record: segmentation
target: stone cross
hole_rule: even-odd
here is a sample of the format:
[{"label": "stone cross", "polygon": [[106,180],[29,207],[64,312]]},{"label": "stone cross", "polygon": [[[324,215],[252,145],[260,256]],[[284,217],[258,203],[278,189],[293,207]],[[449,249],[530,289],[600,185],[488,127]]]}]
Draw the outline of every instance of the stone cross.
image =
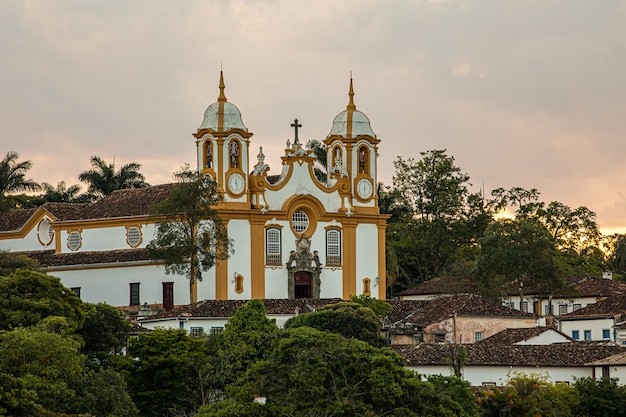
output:
[{"label": "stone cross", "polygon": [[302,125],[298,123],[298,118],[294,119],[294,123],[291,124],[291,128],[292,126],[295,130],[295,133],[294,144],[299,144],[298,133],[298,128],[303,126]]}]

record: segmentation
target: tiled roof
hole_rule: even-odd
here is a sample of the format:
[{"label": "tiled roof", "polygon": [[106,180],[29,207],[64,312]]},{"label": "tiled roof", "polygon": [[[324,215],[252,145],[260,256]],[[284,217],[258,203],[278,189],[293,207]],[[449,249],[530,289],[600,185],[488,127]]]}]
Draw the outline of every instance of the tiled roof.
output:
[{"label": "tiled roof", "polygon": [[511,328],[503,330],[477,343],[488,344],[501,344],[510,345],[536,337],[547,331],[553,331],[558,333],[567,339],[574,341],[568,336],[554,328],[550,327],[538,326],[539,327],[523,328]]},{"label": "tiled roof", "polygon": [[164,184],[143,188],[125,189],[115,191],[106,197],[93,204],[83,211],[80,220],[95,219],[100,219],[141,216],[148,216],[151,212],[151,205],[164,200],[175,185],[176,184]]},{"label": "tiled roof", "polygon": [[574,319],[584,317],[616,316],[623,316],[626,312],[626,294],[617,294],[592,304],[568,314],[560,316],[558,320],[566,320],[570,318]]},{"label": "tiled roof", "polygon": [[38,209],[34,208],[29,209],[18,209],[10,210],[6,212],[0,214],[0,232],[8,232],[20,230],[22,227],[35,212]]},{"label": "tiled roof", "polygon": [[56,203],[45,203],[42,207],[46,209],[54,216],[60,221],[77,219],[81,217],[82,212],[86,210],[90,205],[82,203],[62,203],[58,202]]},{"label": "tiled roof", "polygon": [[[237,309],[248,302],[248,300],[204,300],[193,304],[177,306],[167,311],[151,316],[141,321],[147,321],[155,319],[176,318],[181,316],[191,318],[232,317]],[[335,298],[329,299],[308,299],[264,299],[263,301],[268,315],[289,314],[304,313],[328,304],[334,304],[343,300]]]},{"label": "tiled roof", "polygon": [[412,323],[420,327],[424,327],[444,320],[454,315],[463,316],[534,317],[536,315],[506,307],[499,303],[492,300],[475,295],[456,295],[454,296],[441,297],[430,300],[389,300],[394,309],[386,316],[385,323],[387,324],[400,323]]},{"label": "tiled roof", "polygon": [[75,252],[55,254],[54,250],[23,252],[20,253],[38,261],[40,266],[44,268],[52,268],[62,266],[108,263],[142,261],[150,260],[145,249],[126,249],[124,250],[101,251],[89,252]]},{"label": "tiled roof", "polygon": [[[617,345],[596,343],[591,344],[575,342],[571,343],[557,343],[549,345],[513,345],[469,344],[463,345],[467,353],[467,359],[466,366],[526,366],[539,367],[543,366],[576,367],[587,366],[591,363],[623,352],[623,348]],[[390,347],[405,359],[408,366],[430,365],[448,365],[453,352],[454,345],[449,343],[422,343],[415,345],[397,345]]]},{"label": "tiled roof", "polygon": [[398,296],[423,295],[436,295],[449,294],[447,295],[469,293],[469,288],[468,281],[458,279],[449,277],[435,277],[416,286],[397,293]]},{"label": "tiled roof", "polygon": [[626,352],[622,352],[624,353],[619,353],[590,363],[595,366],[601,366],[626,365]]}]

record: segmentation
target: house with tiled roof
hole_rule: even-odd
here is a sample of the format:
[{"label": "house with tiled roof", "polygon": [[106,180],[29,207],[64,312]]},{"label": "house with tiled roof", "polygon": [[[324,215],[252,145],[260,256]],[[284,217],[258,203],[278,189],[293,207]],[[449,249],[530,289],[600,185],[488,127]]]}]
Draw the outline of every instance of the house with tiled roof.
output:
[{"label": "house with tiled roof", "polygon": [[626,294],[614,295],[558,318],[558,326],[561,331],[569,335],[576,340],[584,340],[588,341],[599,340],[615,342],[626,346],[626,331],[623,327],[624,321],[626,321]]},{"label": "house with tiled roof", "polygon": [[[606,271],[602,278],[586,275],[576,275],[564,277],[564,285],[557,289],[548,290],[537,286],[521,285],[519,281],[511,283],[505,291],[506,295],[503,299],[503,304],[509,307],[523,311],[533,312],[540,316],[558,316],[570,313],[586,306],[597,302],[609,296],[617,294],[626,294],[626,283],[612,280],[612,274]],[[450,277],[436,277],[416,286],[398,293],[398,297],[404,300],[424,300],[436,298],[444,295],[467,294],[474,292],[476,286],[469,280],[461,280]]]},{"label": "house with tiled roof", "polygon": [[[152,330],[158,327],[186,329],[191,335],[218,333],[222,331],[229,318],[233,316],[237,309],[245,304],[247,300],[204,300],[197,303],[186,305],[177,306],[171,309],[152,315],[138,318],[137,322],[142,328]],[[331,299],[302,299],[264,299],[263,302],[267,313],[267,317],[276,321],[277,326],[282,327],[288,319],[297,315],[313,311],[323,306],[343,301],[339,298]]]},{"label": "house with tiled roof", "polygon": [[523,328],[513,328],[505,329],[495,334],[484,339],[478,343],[488,344],[509,345],[520,345],[524,344],[537,345],[547,345],[555,343],[567,343],[575,341],[565,334],[552,327],[540,326],[535,327]]},{"label": "house with tiled roof", "polygon": [[461,348],[465,350],[467,356],[461,371],[463,379],[469,382],[472,386],[505,385],[508,378],[518,373],[546,373],[553,382],[573,383],[575,378],[592,377],[600,377],[597,370],[604,365],[598,365],[604,360],[622,352],[623,348],[615,344],[597,343],[557,343],[548,345],[514,344],[499,344],[479,343],[462,345],[449,343],[422,343],[415,345],[396,345],[391,348],[404,358],[407,367],[422,375],[454,375],[451,366],[452,360]]},{"label": "house with tiled roof", "polygon": [[161,263],[149,260],[144,248],[154,237],[155,221],[151,215],[151,206],[167,197],[174,185],[166,184],[139,189],[119,190],[91,205],[49,203],[37,209],[14,210],[0,214],[0,250],[24,253],[38,260],[42,270],[60,277],[63,285],[72,289],[88,302],[101,302],[138,309],[145,304],[164,310],[199,300],[222,300],[336,298],[347,299],[353,295],[366,295],[376,298],[386,298],[385,232],[388,215],[380,214],[377,200],[379,139],[373,131],[369,119],[355,104],[353,83],[350,79],[346,108],[333,119],[329,132],[320,139],[326,152],[326,180],[319,180],[314,173],[319,163],[313,151],[305,147],[297,134],[303,123],[296,120],[291,124],[293,136],[286,143],[279,170],[271,175],[261,146],[253,152],[252,134],[245,125],[240,110],[226,98],[223,74],[220,73],[218,99],[206,108],[200,126],[187,143],[198,173],[214,178],[224,199],[217,208],[234,245],[229,259],[218,263],[190,286],[186,276],[167,275]]},{"label": "house with tiled roof", "polygon": [[422,342],[472,343],[482,340],[506,329],[513,328],[525,328],[537,326],[537,316],[506,307],[499,303],[473,294],[460,295],[439,297],[431,300],[389,300],[394,309],[384,318],[383,327],[392,344],[412,344]]}]

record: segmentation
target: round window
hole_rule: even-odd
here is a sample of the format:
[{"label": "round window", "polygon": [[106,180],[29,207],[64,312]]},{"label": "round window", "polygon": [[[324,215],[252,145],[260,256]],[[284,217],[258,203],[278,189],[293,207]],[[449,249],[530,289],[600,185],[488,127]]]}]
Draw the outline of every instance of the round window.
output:
[{"label": "round window", "polygon": [[298,233],[303,233],[308,229],[309,225],[309,217],[304,211],[300,210],[296,210],[292,215],[292,229]]}]

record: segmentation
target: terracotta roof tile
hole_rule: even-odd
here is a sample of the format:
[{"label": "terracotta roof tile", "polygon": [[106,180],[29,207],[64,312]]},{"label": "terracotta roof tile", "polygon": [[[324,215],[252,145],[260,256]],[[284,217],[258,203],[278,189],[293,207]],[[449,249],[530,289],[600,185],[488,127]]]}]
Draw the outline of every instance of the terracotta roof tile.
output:
[{"label": "terracotta roof tile", "polygon": [[552,327],[538,326],[539,327],[525,328],[512,328],[503,330],[477,343],[490,344],[501,344],[512,345],[519,342],[527,340],[540,335],[546,331],[554,331],[560,334],[566,338],[573,341],[570,337]]},{"label": "terracotta roof tile", "polygon": [[626,294],[617,294],[619,295],[614,295],[568,314],[559,317],[559,320],[566,320],[570,318],[574,319],[584,317],[613,316],[624,316],[626,313]]},{"label": "terracotta roof tile", "polygon": [[[467,353],[467,365],[513,366],[558,366],[577,367],[588,366],[588,364],[623,352],[623,348],[617,345],[596,343],[590,344],[574,342],[570,343],[557,343],[549,345],[513,345],[469,344],[463,345]],[[424,343],[416,345],[397,345],[390,347],[404,358],[408,366],[430,365],[448,365],[455,345],[447,343]]]},{"label": "terracotta roof tile", "polygon": [[115,191],[106,197],[89,206],[81,215],[81,220],[92,219],[100,219],[141,216],[148,216],[151,212],[151,205],[159,202],[165,199],[175,184],[164,184],[143,188],[139,188],[119,190]]},{"label": "terracotta roof tile", "polygon": [[142,261],[148,261],[149,259],[146,249],[131,249],[107,251],[87,252],[75,252],[55,254],[54,250],[19,252],[39,262],[40,267],[47,268],[53,268],[63,266],[108,263]]},{"label": "terracotta roof tile", "polygon": [[469,293],[469,285],[468,281],[447,277],[435,277],[416,286],[397,293],[398,296],[423,295],[441,295],[448,294],[446,295]]},{"label": "terracotta roof tile", "polygon": [[35,207],[30,209],[16,209],[10,210],[0,214],[0,232],[11,232],[20,230],[37,210]]}]

